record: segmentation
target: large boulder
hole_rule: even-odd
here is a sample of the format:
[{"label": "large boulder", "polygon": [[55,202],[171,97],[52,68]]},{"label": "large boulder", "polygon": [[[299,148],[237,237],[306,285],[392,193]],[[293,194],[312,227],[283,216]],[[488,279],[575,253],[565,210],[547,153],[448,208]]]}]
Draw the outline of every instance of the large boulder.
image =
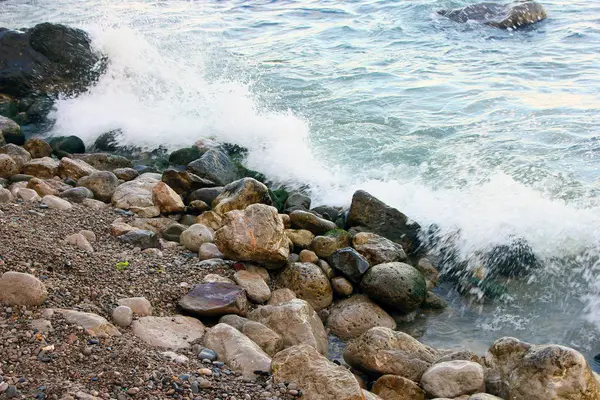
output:
[{"label": "large boulder", "polygon": [[478,393],[485,390],[484,371],[482,366],[478,363],[465,360],[454,360],[437,363],[428,369],[423,375],[420,382],[421,386],[430,397],[451,398]]},{"label": "large boulder", "polygon": [[32,275],[13,271],[7,271],[0,278],[0,304],[4,304],[10,306],[39,306],[45,301],[48,295],[45,285],[38,279]]},{"label": "large boulder", "polygon": [[[19,125],[12,120],[3,116],[0,116],[0,145],[4,145],[7,143],[11,144],[20,145],[24,144],[24,136]],[[0,45],[2,42],[2,30],[0,27]],[[1,79],[2,73],[0,70],[0,83],[2,78]],[[0,65],[2,65],[1,60],[1,54],[0,57]],[[2,87],[1,83],[0,87]]]},{"label": "large boulder", "polygon": [[159,182],[154,186],[152,191],[153,195],[153,201],[155,205],[159,208],[161,212],[165,214],[174,213],[179,213],[185,211],[185,205],[183,201],[179,195],[171,188],[163,182]]},{"label": "large boulder", "polygon": [[294,228],[305,229],[310,231],[316,235],[324,234],[329,231],[337,229],[337,225],[331,221],[321,218],[314,214],[310,212],[301,210],[297,210],[290,213],[290,217],[291,223]]},{"label": "large boulder", "polygon": [[22,172],[27,175],[31,175],[39,178],[46,179],[52,178],[58,174],[58,170],[59,162],[49,157],[42,157],[44,158],[34,159],[24,165],[22,169]]},{"label": "large boulder", "polygon": [[0,147],[0,154],[6,154],[12,157],[17,164],[19,169],[21,169],[23,165],[30,161],[32,157],[31,157],[30,153],[23,148],[14,144],[8,144]]},{"label": "large boulder", "polygon": [[218,185],[223,186],[228,184],[240,178],[238,168],[228,156],[223,152],[215,149],[211,149],[206,152],[198,159],[192,162],[187,165],[187,170],[203,178],[208,179]]},{"label": "large boulder", "polygon": [[378,303],[384,306],[406,313],[408,313],[418,309],[425,299],[426,295],[426,283],[422,274],[416,269],[408,264],[397,262],[376,265],[370,268],[364,276],[361,282],[361,290]]},{"label": "large boulder", "polygon": [[185,247],[189,250],[193,252],[198,252],[202,244],[212,242],[214,238],[213,232],[208,228],[201,224],[194,224],[182,232],[179,238],[179,242]]},{"label": "large boulder", "polygon": [[58,136],[50,139],[49,143],[52,148],[54,153],[59,157],[62,157],[69,154],[78,154],[85,153],[85,144],[79,137],[75,136]]},{"label": "large boulder", "polygon": [[117,188],[112,197],[112,203],[115,207],[128,210],[130,209],[135,212],[137,210],[150,208],[154,207],[153,192],[154,187],[161,181],[151,175],[143,174],[141,176],[131,181],[122,184]]},{"label": "large boulder", "polygon": [[38,158],[49,157],[52,153],[52,149],[50,145],[45,141],[40,138],[31,138],[26,141],[23,147],[25,150],[29,152],[32,158]]},{"label": "large boulder", "polygon": [[58,168],[58,173],[61,178],[71,178],[77,180],[85,176],[91,175],[93,173],[98,171],[83,160],[74,159],[67,157],[63,157],[60,162]]},{"label": "large boulder", "polygon": [[179,301],[179,306],[184,310],[194,315],[202,317],[218,317],[227,314],[236,314],[245,316],[247,312],[247,300],[245,292],[242,287],[230,283],[214,282],[198,284]]},{"label": "large boulder", "polygon": [[274,384],[293,382],[302,389],[302,398],[313,400],[364,400],[360,385],[353,374],[345,368],[335,364],[319,353],[312,346],[301,344],[286,349],[276,354],[273,359],[272,366],[273,380]]},{"label": "large boulder", "polygon": [[377,380],[373,386],[372,390],[374,394],[378,395],[383,400],[425,400],[425,393],[415,382],[403,377],[395,375],[384,375]]},{"label": "large boulder", "polygon": [[133,334],[151,346],[175,349],[191,347],[191,343],[202,338],[205,332],[205,327],[200,321],[194,318],[181,316],[160,317],[146,316],[133,321],[132,328]]},{"label": "large boulder", "polygon": [[217,353],[219,360],[224,362],[234,371],[238,372],[244,377],[250,379],[254,379],[258,376],[254,372],[263,372],[268,373],[271,369],[271,359],[259,346],[238,330],[227,324],[223,323],[219,323],[208,331],[204,339],[204,344]]},{"label": "large boulder", "polygon": [[222,228],[215,233],[215,243],[223,254],[230,259],[242,261],[253,261],[263,263],[267,266],[279,266],[287,261],[289,254],[288,238],[285,234],[284,226],[276,208],[262,204],[252,204],[244,210],[234,210],[225,214]]},{"label": "large boulder", "polygon": [[347,227],[356,227],[361,230],[375,233],[379,235],[401,244],[404,250],[410,253],[414,252],[420,247],[419,234],[420,226],[398,210],[387,205],[365,191],[359,190],[353,196],[347,220]]},{"label": "large boulder", "polygon": [[223,190],[213,202],[212,207],[215,212],[222,214],[232,210],[244,210],[248,205],[259,203],[272,205],[272,201],[269,195],[268,188],[262,183],[252,178],[243,178],[226,185]]},{"label": "large boulder", "polygon": [[162,181],[168,185],[176,192],[183,197],[187,197],[190,192],[207,187],[216,186],[212,181],[200,177],[187,171],[173,168],[167,168],[162,175]]},{"label": "large boulder", "polygon": [[0,154],[0,178],[8,178],[19,173],[19,167],[16,161],[12,157],[7,154]]},{"label": "large boulder", "polygon": [[315,264],[308,262],[299,262],[288,265],[282,272],[277,281],[277,286],[287,288],[293,291],[297,297],[306,301],[317,311],[329,306],[333,299],[333,291],[329,279],[321,269]]},{"label": "large boulder", "polygon": [[423,374],[439,357],[438,351],[424,345],[406,333],[395,331],[389,328],[379,327],[374,327],[349,343],[344,353],[344,360],[351,366],[372,374],[383,375],[388,374],[401,376],[416,382],[420,380]]},{"label": "large boulder", "polygon": [[283,340],[279,334],[261,323],[254,321],[246,321],[239,330],[254,342],[259,345],[260,348],[271,357],[283,349]]},{"label": "large boulder", "polygon": [[41,23],[32,28],[18,31],[0,28],[0,63],[3,67],[0,72],[0,85],[3,93],[18,97],[43,95],[56,96],[62,93],[72,94],[84,91],[105,69],[100,55],[94,52],[90,39],[84,31],[57,24]]},{"label": "large boulder", "polygon": [[396,322],[390,315],[366,296],[362,295],[356,295],[346,299],[342,300],[336,303],[330,310],[329,316],[327,320],[327,326],[331,333],[345,340],[357,338],[371,328],[379,326],[394,329],[396,328]]},{"label": "large boulder", "polygon": [[364,275],[369,269],[369,262],[353,248],[348,247],[335,251],[329,258],[329,264],[335,269],[339,271],[351,281],[355,283],[359,283]]},{"label": "large boulder", "polygon": [[77,186],[85,187],[92,191],[95,199],[105,202],[110,202],[117,189],[119,186],[119,180],[111,171],[97,171],[81,178],[77,182]]},{"label": "large boulder", "polygon": [[487,2],[474,4],[461,8],[450,10],[444,10],[438,11],[439,14],[445,16],[453,21],[463,23],[472,21],[499,28],[506,29],[514,29],[539,22],[547,18],[547,14],[544,8],[540,3],[530,0],[519,0],[506,4],[502,4]]},{"label": "large boulder", "polygon": [[113,154],[105,153],[91,153],[87,154],[75,154],[71,155],[71,158],[79,159],[84,161],[93,167],[99,170],[106,171],[112,171],[119,168],[131,168],[133,165],[131,161],[126,158],[122,156]]},{"label": "large boulder", "polygon": [[279,334],[283,339],[284,348],[301,344],[306,344],[316,348],[318,352],[325,355],[328,349],[328,340],[326,332],[322,322],[310,304],[303,300],[299,299],[295,299],[288,302],[277,305],[270,305],[262,306],[249,313],[248,317],[252,320],[257,321],[267,326]]},{"label": "large boulder", "polygon": [[354,236],[353,241],[353,248],[366,258],[370,265],[374,265],[398,261],[406,261],[407,258],[402,246],[383,237],[373,233],[361,232]]},{"label": "large boulder", "polygon": [[484,360],[487,369],[486,374],[486,386],[487,392],[506,399],[551,400],[567,399],[578,400],[594,400],[600,398],[600,385],[582,354],[570,348],[557,345],[532,345],[510,337],[506,337],[498,340],[491,346]]}]

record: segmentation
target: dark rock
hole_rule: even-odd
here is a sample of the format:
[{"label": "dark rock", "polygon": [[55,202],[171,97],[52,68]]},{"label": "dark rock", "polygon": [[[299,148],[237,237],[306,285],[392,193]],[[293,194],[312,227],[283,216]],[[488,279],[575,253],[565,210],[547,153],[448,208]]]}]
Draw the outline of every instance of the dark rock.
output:
[{"label": "dark rock", "polygon": [[440,297],[434,293],[430,291],[429,290],[426,294],[425,300],[423,301],[422,306],[423,308],[434,309],[442,309],[446,308],[447,305],[445,301]]},{"label": "dark rock", "polygon": [[206,187],[208,188],[203,188],[195,190],[189,195],[188,200],[190,202],[194,202],[192,201],[199,200],[204,202],[208,205],[211,205],[216,198],[220,195],[224,188],[225,187]]},{"label": "dark rock", "polygon": [[346,276],[351,282],[358,283],[361,281],[362,277],[367,271],[369,268],[369,264],[367,260],[355,250],[352,248],[348,247],[335,251],[329,258],[329,264],[334,268]]},{"label": "dark rock", "polygon": [[518,0],[508,4],[502,4],[487,2],[470,5],[459,9],[438,11],[438,13],[456,22],[464,23],[470,21],[478,22],[487,25],[503,29],[514,29],[539,22],[547,18],[547,14],[542,5],[534,1],[528,0]]},{"label": "dark rock", "polygon": [[311,198],[303,193],[297,192],[290,193],[290,194],[285,203],[285,208],[290,209],[309,210],[311,203]]},{"label": "dark rock", "polygon": [[341,214],[341,210],[333,207],[327,206],[319,206],[314,208],[310,211],[318,213],[317,214],[321,215],[324,218],[334,222],[339,218]]},{"label": "dark rock", "polygon": [[178,149],[170,154],[169,159],[169,164],[177,166],[186,166],[193,161],[198,159],[205,153],[194,147],[188,147],[186,148]]},{"label": "dark rock", "polygon": [[143,230],[137,229],[128,232],[118,237],[121,241],[143,249],[152,248],[159,248],[160,246],[158,238],[154,232],[147,230]]},{"label": "dark rock", "polygon": [[102,171],[112,171],[119,168],[130,168],[133,166],[131,161],[124,157],[119,155],[115,155],[107,153],[94,153],[90,154],[73,154],[71,158],[81,159],[95,168]]},{"label": "dark rock", "polygon": [[190,226],[196,223],[196,216],[194,215],[186,214],[182,216],[179,222],[181,222],[179,223],[186,226]]},{"label": "dark rock", "polygon": [[219,317],[226,314],[236,314],[245,316],[247,311],[247,302],[245,290],[237,285],[228,283],[214,282],[197,285],[185,296],[179,301],[179,306],[184,310],[200,317]]},{"label": "dark rock", "polygon": [[175,224],[170,225],[162,234],[163,238],[166,240],[179,243],[181,234],[182,233],[189,227],[182,224],[175,223]]},{"label": "dark rock", "polygon": [[10,177],[10,181],[14,183],[15,182],[22,182],[31,180],[35,176],[24,174],[15,174]]},{"label": "dark rock", "polygon": [[120,149],[118,144],[119,142],[118,136],[121,134],[121,130],[114,130],[101,134],[95,141],[93,147],[94,151],[107,152],[115,152]]},{"label": "dark rock", "polygon": [[219,185],[226,185],[240,178],[237,166],[233,162],[225,153],[217,150],[209,150],[198,159],[188,164],[187,169],[191,172],[203,178],[208,179]]},{"label": "dark rock", "polygon": [[195,200],[191,202],[190,202],[188,206],[188,211],[192,213],[199,214],[203,213],[205,211],[210,210],[210,206],[204,202],[200,200]]},{"label": "dark rock", "polygon": [[371,267],[364,276],[361,282],[361,290],[376,302],[382,305],[405,313],[409,313],[419,308],[425,299],[426,295],[426,283],[422,274],[415,268],[407,264],[399,262],[393,262],[391,263],[381,264]]},{"label": "dark rock", "polygon": [[33,98],[31,104],[27,108],[26,112],[17,114],[15,117],[23,120],[22,124],[38,123],[43,121],[47,116],[51,110],[53,106],[53,99],[47,96],[41,95],[43,96],[37,96]]},{"label": "dark rock", "polygon": [[11,118],[18,114],[18,104],[17,100],[10,96],[6,95],[0,94],[0,116]]},{"label": "dark rock", "polygon": [[513,238],[509,244],[495,246],[483,256],[483,260],[486,271],[494,275],[500,275],[508,277],[523,276],[540,267],[540,262],[530,246],[524,239],[518,238]]},{"label": "dark rock", "polygon": [[94,197],[93,192],[89,189],[85,187],[76,187],[74,188],[68,189],[62,192],[59,196],[70,201],[78,203],[83,202],[87,198],[93,199]]},{"label": "dark rock", "polygon": [[372,232],[401,244],[404,250],[409,254],[416,252],[420,246],[420,241],[419,237],[420,227],[416,222],[412,221],[405,215],[396,209],[388,206],[384,203],[365,191],[360,190],[354,193],[347,221],[347,227],[360,227],[362,231]]},{"label": "dark rock", "polygon": [[187,171],[184,171],[173,168],[169,168],[163,171],[162,180],[177,193],[184,198],[187,197],[190,192],[203,188],[212,187],[216,185],[213,182],[207,179],[202,178],[194,174]]},{"label": "dark rock", "polygon": [[290,213],[290,219],[293,227],[308,230],[317,235],[323,234],[329,231],[337,229],[337,225],[332,222],[319,217],[310,212],[306,211],[297,210]]},{"label": "dark rock", "polygon": [[93,52],[90,39],[84,31],[57,24],[43,23],[29,29],[18,31],[0,28],[0,66],[0,85],[3,93],[18,97],[45,95],[50,95],[54,97],[61,93],[69,94],[82,92],[104,72],[104,65],[99,55]]},{"label": "dark rock", "polygon": [[153,166],[144,165],[140,165],[138,164],[133,166],[133,167],[138,173],[140,175],[147,173],[160,173],[159,169]]},{"label": "dark rock", "polygon": [[117,177],[119,179],[127,182],[133,180],[139,176],[138,172],[135,169],[131,168],[118,168],[114,170],[113,171],[113,172]]},{"label": "dark rock", "polygon": [[285,202],[286,202],[289,195],[288,191],[282,188],[278,189],[272,190],[269,190],[269,194],[273,202],[273,206],[275,207],[281,212],[284,210],[285,206]]}]

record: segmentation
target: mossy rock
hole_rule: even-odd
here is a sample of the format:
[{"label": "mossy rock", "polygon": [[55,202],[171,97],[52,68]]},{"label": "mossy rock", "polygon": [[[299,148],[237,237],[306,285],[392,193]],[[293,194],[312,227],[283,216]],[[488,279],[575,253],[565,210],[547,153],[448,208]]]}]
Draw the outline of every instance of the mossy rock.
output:
[{"label": "mossy rock", "polygon": [[289,195],[288,191],[282,188],[274,190],[269,189],[269,195],[271,198],[273,202],[273,206],[277,208],[280,212],[283,211],[284,207],[285,207],[285,203]]},{"label": "mossy rock", "polygon": [[233,161],[241,162],[248,154],[248,149],[245,148],[236,144],[227,143],[223,143],[221,146],[222,148]]},{"label": "mossy rock", "polygon": [[171,165],[179,166],[188,164],[195,160],[199,159],[203,154],[198,148],[194,147],[188,147],[173,151],[170,155],[168,160]]}]

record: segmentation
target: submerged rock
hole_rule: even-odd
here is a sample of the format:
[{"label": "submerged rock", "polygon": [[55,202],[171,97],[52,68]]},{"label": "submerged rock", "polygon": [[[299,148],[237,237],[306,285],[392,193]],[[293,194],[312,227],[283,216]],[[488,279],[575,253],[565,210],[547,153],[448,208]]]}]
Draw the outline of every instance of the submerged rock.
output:
[{"label": "submerged rock", "polygon": [[506,4],[502,4],[487,2],[470,5],[459,9],[438,11],[438,13],[456,22],[464,23],[469,21],[473,21],[498,28],[507,29],[514,29],[539,22],[547,18],[547,14],[544,8],[540,3],[530,0],[519,0]]}]

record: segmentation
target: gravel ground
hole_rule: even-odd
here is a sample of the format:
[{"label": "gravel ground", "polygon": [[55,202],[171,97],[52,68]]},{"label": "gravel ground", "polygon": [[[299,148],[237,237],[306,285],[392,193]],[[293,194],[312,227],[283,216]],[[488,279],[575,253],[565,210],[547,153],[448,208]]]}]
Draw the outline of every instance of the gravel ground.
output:
[{"label": "gravel ground", "polygon": [[[0,274],[10,270],[29,273],[41,279],[47,287],[50,296],[42,308],[0,308],[0,393],[0,399],[9,398],[15,386],[19,393],[15,398],[35,399],[104,398],[124,399],[128,398],[159,399],[169,398],[238,400],[243,399],[292,398],[283,387],[271,388],[266,377],[254,383],[246,381],[219,363],[205,364],[195,356],[201,343],[191,349],[177,351],[190,359],[186,364],[173,363],[163,356],[160,349],[151,348],[132,334],[130,328],[121,328],[122,336],[95,340],[79,327],[70,324],[56,314],[51,318],[52,328],[49,332],[38,331],[31,322],[46,316],[44,308],[65,308],[96,313],[110,320],[110,313],[119,298],[144,296],[152,303],[155,316],[175,315],[177,301],[206,274],[214,272],[231,278],[233,271],[225,266],[203,263],[192,253],[179,246],[164,249],[160,252],[142,252],[120,242],[110,234],[110,222],[121,216],[112,209],[97,211],[75,204],[67,211],[43,209],[34,204],[12,203],[0,205]],[[96,233],[95,253],[88,253],[63,242],[64,238],[83,229]],[[117,271],[116,262],[129,261],[129,268]]]}]

